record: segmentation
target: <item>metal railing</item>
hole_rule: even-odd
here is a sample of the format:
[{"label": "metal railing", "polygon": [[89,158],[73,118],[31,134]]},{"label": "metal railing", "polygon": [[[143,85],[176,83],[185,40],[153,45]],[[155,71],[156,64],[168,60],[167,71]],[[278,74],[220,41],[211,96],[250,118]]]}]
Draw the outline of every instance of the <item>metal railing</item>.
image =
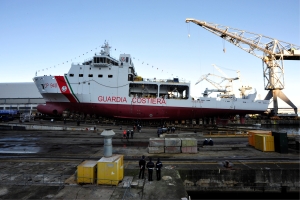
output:
[{"label": "metal railing", "polygon": [[76,178],[76,182],[80,184],[89,184],[106,185],[117,186],[119,184],[120,180],[116,180],[104,179],[95,178],[87,177],[81,177],[81,176]]},{"label": "metal railing", "polygon": [[132,196],[133,198],[133,196],[130,191],[131,187],[131,181],[126,181],[126,186],[127,186],[123,195],[122,200],[131,199]]},{"label": "metal railing", "polygon": [[134,80],[134,82],[141,82],[139,81],[148,82],[154,82],[165,83],[170,84],[174,83],[176,84],[180,83],[184,83],[186,84],[191,82],[184,79],[177,79],[176,81],[173,79],[164,79],[148,78],[143,78],[140,80]]}]

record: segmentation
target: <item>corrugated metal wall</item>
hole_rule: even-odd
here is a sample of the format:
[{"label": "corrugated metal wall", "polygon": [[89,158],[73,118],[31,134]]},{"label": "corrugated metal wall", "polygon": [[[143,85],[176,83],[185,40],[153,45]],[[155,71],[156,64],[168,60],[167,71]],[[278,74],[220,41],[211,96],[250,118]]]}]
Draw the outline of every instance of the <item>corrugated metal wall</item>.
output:
[{"label": "corrugated metal wall", "polygon": [[45,102],[34,83],[32,82],[21,82],[19,83],[0,83],[0,109],[17,109],[21,111],[36,111],[37,104],[41,104],[45,103]]}]

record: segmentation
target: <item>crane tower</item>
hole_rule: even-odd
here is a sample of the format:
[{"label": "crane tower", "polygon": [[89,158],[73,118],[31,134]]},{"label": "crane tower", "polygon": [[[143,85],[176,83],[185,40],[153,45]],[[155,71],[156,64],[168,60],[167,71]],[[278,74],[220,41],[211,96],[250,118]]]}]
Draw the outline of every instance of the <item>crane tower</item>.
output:
[{"label": "crane tower", "polygon": [[278,105],[277,96],[281,99],[294,109],[296,115],[297,113],[297,108],[282,91],[284,88],[284,73],[283,60],[300,60],[300,47],[296,45],[278,40],[259,34],[249,32],[217,24],[210,23],[190,18],[186,18],[186,23],[192,22],[213,33],[227,41],[231,43],[245,51],[259,58],[263,61],[263,70],[265,90],[270,90],[264,100],[270,100],[273,96],[273,102],[274,114],[277,115],[278,113]]}]

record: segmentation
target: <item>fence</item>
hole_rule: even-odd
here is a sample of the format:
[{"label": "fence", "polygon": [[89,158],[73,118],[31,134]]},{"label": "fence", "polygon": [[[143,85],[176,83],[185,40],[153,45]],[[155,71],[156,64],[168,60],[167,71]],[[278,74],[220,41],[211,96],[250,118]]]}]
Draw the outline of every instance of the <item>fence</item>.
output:
[{"label": "fence", "polygon": [[248,137],[247,131],[215,131],[217,132],[212,131],[206,132],[207,131],[203,132],[203,135],[208,135],[213,137],[214,136],[235,136],[244,137]]}]

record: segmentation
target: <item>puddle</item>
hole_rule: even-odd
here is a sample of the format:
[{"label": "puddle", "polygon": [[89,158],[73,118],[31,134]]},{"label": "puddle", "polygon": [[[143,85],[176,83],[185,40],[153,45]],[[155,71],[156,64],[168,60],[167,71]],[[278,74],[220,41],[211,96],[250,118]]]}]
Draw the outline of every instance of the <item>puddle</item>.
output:
[{"label": "puddle", "polygon": [[7,154],[9,153],[14,154],[18,153],[19,154],[30,154],[37,153],[41,151],[41,147],[37,147],[23,146],[13,146],[12,148],[12,146],[8,148],[0,148],[0,153],[4,153]]},{"label": "puddle", "polygon": [[0,138],[0,153],[5,154],[32,154],[41,152],[42,148],[37,146],[36,142],[40,139],[37,137],[3,137],[5,138]]},{"label": "puddle", "polygon": [[0,138],[0,142],[8,142],[15,141],[13,142],[26,141],[34,141],[39,139],[35,137],[26,138],[24,137],[6,137],[4,138]]}]

